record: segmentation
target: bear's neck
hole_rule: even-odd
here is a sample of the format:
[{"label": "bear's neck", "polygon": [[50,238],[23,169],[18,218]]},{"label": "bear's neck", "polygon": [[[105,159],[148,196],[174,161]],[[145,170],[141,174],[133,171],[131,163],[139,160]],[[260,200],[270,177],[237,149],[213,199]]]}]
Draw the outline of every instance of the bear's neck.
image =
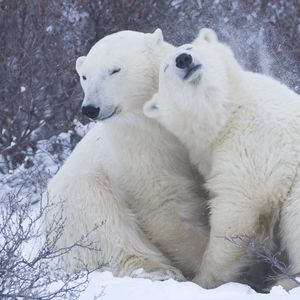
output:
[{"label": "bear's neck", "polygon": [[[212,94],[205,102],[199,101],[199,107],[192,112],[188,116],[181,125],[182,130],[177,135],[182,142],[186,145],[189,151],[191,162],[198,167],[199,171],[205,177],[209,175],[212,167],[216,146],[230,130],[234,121],[236,115],[242,106],[241,100],[242,98],[238,92],[236,98],[229,94],[221,93],[219,94]],[[199,112],[206,112],[200,114]],[[220,103],[224,103],[221,106]],[[208,103],[211,105],[206,105]]]}]

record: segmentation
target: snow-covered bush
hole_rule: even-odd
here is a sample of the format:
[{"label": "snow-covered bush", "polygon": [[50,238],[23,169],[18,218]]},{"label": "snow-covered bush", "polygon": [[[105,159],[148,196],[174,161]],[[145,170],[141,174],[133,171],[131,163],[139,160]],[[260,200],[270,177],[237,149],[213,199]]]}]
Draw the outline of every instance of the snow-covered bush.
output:
[{"label": "snow-covered bush", "polygon": [[46,203],[42,206],[41,202],[32,206],[30,202],[22,193],[20,188],[18,194],[8,193],[6,197],[1,199],[0,210],[0,299],[38,299],[44,300],[53,299],[77,299],[89,282],[89,275],[95,270],[90,270],[78,259],[78,263],[80,271],[69,273],[64,269],[63,260],[63,256],[68,253],[75,247],[87,247],[95,251],[101,251],[95,244],[87,241],[88,235],[84,236],[73,244],[63,248],[58,248],[56,244],[64,230],[64,220],[61,215],[56,215],[47,232],[43,232],[43,217],[46,211],[53,209],[49,203]]}]

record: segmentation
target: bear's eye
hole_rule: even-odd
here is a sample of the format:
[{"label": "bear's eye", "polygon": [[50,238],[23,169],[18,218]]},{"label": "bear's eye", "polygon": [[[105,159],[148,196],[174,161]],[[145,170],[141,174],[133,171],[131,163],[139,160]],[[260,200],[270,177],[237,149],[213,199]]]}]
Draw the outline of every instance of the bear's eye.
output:
[{"label": "bear's eye", "polygon": [[87,77],[83,75],[82,78],[84,80],[88,79],[87,78]]},{"label": "bear's eye", "polygon": [[117,68],[113,69],[111,72],[110,70],[110,75],[112,75],[116,73],[120,72],[121,68]]}]

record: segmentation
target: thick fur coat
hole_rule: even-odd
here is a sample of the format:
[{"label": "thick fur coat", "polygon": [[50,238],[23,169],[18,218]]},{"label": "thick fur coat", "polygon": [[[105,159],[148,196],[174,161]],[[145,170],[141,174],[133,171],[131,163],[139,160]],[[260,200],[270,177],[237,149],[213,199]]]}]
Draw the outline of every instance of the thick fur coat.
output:
[{"label": "thick fur coat", "polygon": [[[101,251],[93,251],[83,247],[76,247],[64,260],[70,268],[77,268],[77,256],[92,269],[99,263],[108,263],[117,276],[138,276],[159,279],[173,278],[183,280],[182,272],[186,277],[193,277],[199,269],[203,253],[206,247],[209,233],[206,217],[206,209],[203,191],[195,178],[195,171],[189,161],[188,152],[178,140],[155,121],[147,118],[142,111],[143,105],[157,90],[160,61],[173,50],[173,46],[164,41],[161,31],[157,30],[152,35],[129,31],[118,32],[102,39],[91,49],[87,56],[78,58],[76,66],[85,95],[83,102],[84,106],[98,106],[102,119],[107,118],[96,124],[81,141],[59,171],[50,182],[44,200],[56,204],[63,200],[64,206],[63,215],[66,219],[65,229],[62,237],[58,242],[58,247],[66,247],[90,231],[89,239],[98,243]],[[52,209],[47,215],[46,222],[49,227],[57,211]],[[103,224],[93,230],[95,224]]]},{"label": "thick fur coat", "polygon": [[[211,30],[203,28],[196,42],[197,46],[185,45],[178,48],[161,65],[159,91],[144,107],[145,114],[156,119],[179,138],[189,151],[191,160],[205,177],[206,186],[212,196],[209,202],[211,231],[209,242],[199,272],[194,281],[207,288],[213,288],[223,283],[236,280],[242,270],[250,261],[245,247],[237,247],[234,243],[230,243],[225,237],[252,237],[272,243],[275,223],[279,222],[281,242],[288,255],[290,274],[300,273],[300,137],[300,97],[286,86],[267,76],[243,70],[228,47],[218,41],[216,34]],[[278,282],[288,289],[295,285],[294,281],[285,280]]]}]

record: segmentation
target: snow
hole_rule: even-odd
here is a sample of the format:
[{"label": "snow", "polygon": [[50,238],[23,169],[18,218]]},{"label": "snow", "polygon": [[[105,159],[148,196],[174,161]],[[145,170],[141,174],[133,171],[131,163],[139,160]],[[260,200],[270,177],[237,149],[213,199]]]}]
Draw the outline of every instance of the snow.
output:
[{"label": "snow", "polygon": [[46,32],[51,33],[53,32],[54,28],[52,25],[50,25],[46,28]]},{"label": "snow", "polygon": [[[17,194],[21,197],[26,198],[30,195],[30,199],[32,203],[38,202],[44,189],[49,179],[56,174],[62,163],[69,155],[72,149],[71,144],[71,139],[72,131],[67,132],[63,132],[46,140],[40,140],[37,144],[37,149],[32,157],[29,149],[26,151],[28,156],[24,159],[24,163],[14,170],[10,170],[7,174],[0,173],[0,199],[4,199],[7,194]],[[79,136],[84,136],[89,129],[93,127],[93,123],[82,125],[79,121],[75,120],[74,123],[75,128],[74,129]],[[14,146],[15,142],[12,140],[10,147]],[[30,167],[26,166],[31,162],[32,166]],[[32,137],[36,134],[33,131]],[[58,146],[62,150],[58,151]]]},{"label": "snow", "polygon": [[295,299],[300,300],[300,287],[292,290],[288,293],[281,287],[274,287],[269,294],[261,294],[257,293],[247,285],[235,283],[227,283],[215,289],[207,290],[191,282],[177,282],[171,279],[166,281],[152,281],[148,279],[130,278],[129,277],[119,278],[114,277],[111,273],[106,271],[101,273],[94,273],[91,278],[90,283],[86,290],[81,294],[80,300],[95,299],[93,298],[101,294],[101,299],[110,300],[130,299],[131,300],[187,300],[242,300],[271,299],[269,300]]}]

